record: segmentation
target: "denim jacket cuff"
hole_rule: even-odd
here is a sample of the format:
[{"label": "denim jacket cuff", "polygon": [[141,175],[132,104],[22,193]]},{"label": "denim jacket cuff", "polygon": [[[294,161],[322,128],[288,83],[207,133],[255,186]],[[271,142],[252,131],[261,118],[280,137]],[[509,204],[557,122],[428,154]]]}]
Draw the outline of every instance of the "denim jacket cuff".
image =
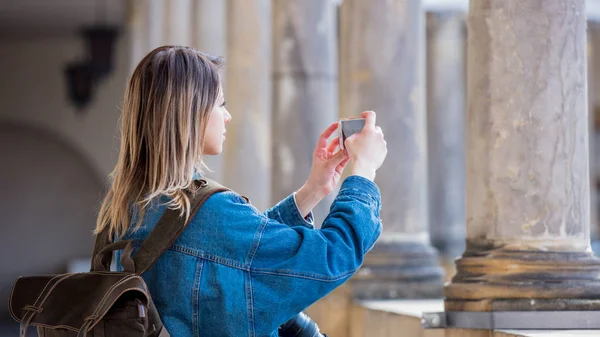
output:
[{"label": "denim jacket cuff", "polygon": [[381,206],[381,198],[380,191],[377,185],[372,181],[363,177],[355,175],[351,175],[346,178],[342,184],[340,191],[338,195],[350,195],[366,202],[374,206],[376,210],[380,210]]},{"label": "denim jacket cuff", "polygon": [[283,223],[287,224],[291,226],[295,226],[299,225],[307,227],[314,227],[314,219],[312,211],[304,218],[302,216],[296,203],[295,192],[279,203],[278,208],[279,214]]}]

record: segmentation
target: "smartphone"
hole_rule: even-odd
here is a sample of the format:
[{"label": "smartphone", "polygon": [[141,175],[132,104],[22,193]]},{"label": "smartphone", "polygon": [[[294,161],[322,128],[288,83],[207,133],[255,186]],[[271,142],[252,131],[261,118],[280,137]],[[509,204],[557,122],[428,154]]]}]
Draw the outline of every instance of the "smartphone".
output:
[{"label": "smartphone", "polygon": [[344,143],[345,139],[356,133],[361,132],[365,124],[366,120],[365,118],[350,118],[348,119],[343,119],[338,122],[338,135],[340,144],[339,145],[340,149],[344,151]]}]

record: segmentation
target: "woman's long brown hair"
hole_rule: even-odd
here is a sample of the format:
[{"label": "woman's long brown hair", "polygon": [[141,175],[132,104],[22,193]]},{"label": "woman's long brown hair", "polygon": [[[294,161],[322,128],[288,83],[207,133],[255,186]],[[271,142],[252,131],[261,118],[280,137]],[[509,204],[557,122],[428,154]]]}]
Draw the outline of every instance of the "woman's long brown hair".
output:
[{"label": "woman's long brown hair", "polygon": [[111,175],[112,184],[101,206],[95,232],[99,233],[108,227],[110,235],[124,236],[131,224],[132,209],[138,210],[138,220],[132,230],[137,230],[142,222],[146,208],[154,198],[164,195],[169,197],[168,207],[181,210],[182,215],[189,216],[190,208],[189,199],[184,192],[192,183],[195,172],[201,173],[205,167],[202,161],[205,131],[209,116],[216,102],[220,88],[220,78],[218,69],[222,62],[221,58],[208,55],[191,48],[175,46],[164,46],[155,49],[146,55],[137,66],[130,79],[125,94],[121,122],[121,143],[118,161]]}]

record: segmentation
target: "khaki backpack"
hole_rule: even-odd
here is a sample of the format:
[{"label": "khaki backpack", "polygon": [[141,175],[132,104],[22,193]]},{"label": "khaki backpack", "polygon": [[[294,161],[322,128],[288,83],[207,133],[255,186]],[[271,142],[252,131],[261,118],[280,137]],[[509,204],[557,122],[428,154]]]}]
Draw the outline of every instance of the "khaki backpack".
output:
[{"label": "khaki backpack", "polygon": [[[69,337],[82,336],[105,337],[166,337],[170,336],[164,327],[153,303],[147,287],[141,276],[173,243],[183,231],[189,222],[185,222],[178,210],[168,209],[161,218],[156,226],[139,248],[138,252],[132,257],[133,245],[131,240],[113,241],[106,229],[96,237],[91,268],[91,272],[55,275],[19,277],[15,282],[9,299],[9,309],[12,316],[21,325],[20,336],[25,337],[29,325],[37,327],[38,336],[51,337]],[[195,181],[187,192],[190,197],[191,207],[190,220],[206,200],[213,194],[227,189],[215,182],[205,179]],[[120,261],[124,269],[123,273],[110,271],[113,251],[120,249],[124,250]]]}]

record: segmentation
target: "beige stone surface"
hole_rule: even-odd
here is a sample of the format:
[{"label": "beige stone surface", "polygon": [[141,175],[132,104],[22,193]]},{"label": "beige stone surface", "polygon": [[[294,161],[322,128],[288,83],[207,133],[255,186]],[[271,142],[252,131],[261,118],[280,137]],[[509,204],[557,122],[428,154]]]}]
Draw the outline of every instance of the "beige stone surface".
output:
[{"label": "beige stone surface", "polygon": [[355,303],[370,310],[389,312],[414,317],[420,317],[425,312],[439,312],[444,311],[444,304],[443,299],[429,299],[425,300],[393,300],[389,301],[385,300],[377,301],[362,301]]},{"label": "beige stone surface", "polygon": [[526,337],[520,334],[509,334],[501,332],[488,330],[482,330],[460,329],[447,329],[443,332],[445,332],[444,337]]},{"label": "beige stone surface", "polygon": [[192,11],[193,9],[192,36],[193,46],[204,52],[215,55],[226,57],[227,27],[226,23],[227,11],[227,0],[193,0]]},{"label": "beige stone surface", "polygon": [[[562,330],[558,331],[544,330],[499,330],[495,331],[487,330],[455,329],[422,329],[421,324],[421,317],[424,312],[438,312],[443,311],[443,300],[405,300],[383,301],[366,301],[351,303],[341,301],[337,305],[333,305],[331,301],[319,302],[306,311],[319,325],[321,331],[332,336],[371,337],[506,337],[566,337],[589,336],[600,336],[600,330]],[[333,321],[337,323],[337,328],[332,328],[326,324]],[[340,316],[340,311],[346,312]],[[342,324],[343,319],[346,326]],[[314,310],[319,306],[318,310]]]},{"label": "beige stone surface", "polygon": [[446,11],[444,12],[428,12],[426,16],[427,36],[427,128],[429,207],[429,229],[432,243],[446,260],[451,260],[461,255],[464,251],[466,230],[465,217],[465,139],[466,101],[466,57],[465,53],[466,39],[466,13]]},{"label": "beige stone surface", "polygon": [[169,44],[191,46],[194,29],[193,25],[194,17],[191,15],[195,0],[180,0],[176,1],[164,0],[129,0],[128,22],[128,26],[130,34],[129,42],[131,43],[131,66],[132,70],[143,57],[150,51],[160,46]]},{"label": "beige stone surface", "polygon": [[467,237],[474,240],[499,244],[518,245],[520,249],[586,251],[589,247],[589,207],[588,136],[586,65],[586,25],[583,0],[551,1],[542,0],[512,1],[482,0],[471,2],[469,15],[467,133]]},{"label": "beige stone surface", "polygon": [[596,72],[600,71],[600,43],[600,25],[596,22],[587,21],[587,42],[586,46],[587,64],[588,105],[588,118],[589,140],[590,186],[590,237],[592,241],[598,240],[599,229],[598,220],[598,203],[596,183],[598,179],[598,167],[597,163],[598,157],[595,153],[597,148],[596,143],[597,138],[595,120],[596,100],[600,98],[596,91],[598,87],[598,79]]},{"label": "beige stone surface", "polygon": [[[312,0],[279,0],[273,2],[274,27],[273,31],[274,41],[273,111],[272,184],[272,203],[278,202],[303,185],[310,173],[313,152],[319,136],[330,124],[338,119],[337,96],[337,42],[336,6],[332,1]],[[329,212],[329,207],[336,193],[332,193],[314,209],[315,225],[319,226]]]},{"label": "beige stone surface", "polygon": [[227,139],[225,143],[223,181],[225,185],[250,198],[252,204],[262,211],[271,206],[270,188],[271,166],[271,113],[272,69],[271,65],[272,37],[272,16],[270,0],[248,0],[244,1],[230,0],[227,6],[227,21],[228,51],[226,97],[228,109],[232,116],[232,120],[227,128]]},{"label": "beige stone surface", "polygon": [[344,117],[356,116],[365,110],[377,111],[377,122],[385,134],[389,154],[383,166],[378,170],[376,180],[382,192],[382,218],[384,225],[382,240],[413,240],[417,238],[428,242],[427,221],[427,161],[425,93],[425,29],[421,1],[408,1],[402,0],[382,1],[344,0],[341,7],[340,64],[340,115]]},{"label": "beige stone surface", "polygon": [[[352,317],[350,337],[365,337],[369,336],[386,337],[398,336],[399,334],[403,336],[425,337],[425,331],[421,328],[420,319],[414,317],[398,315],[392,313],[367,309],[358,305],[352,307]],[[430,334],[426,336],[436,336]]]},{"label": "beige stone surface", "polygon": [[444,337],[444,330],[426,330],[421,327],[421,316],[423,312],[435,312],[443,310],[443,300],[394,300],[392,301],[363,301],[354,303],[352,310],[353,313],[351,325],[351,336],[355,337],[372,336],[391,337],[400,335],[404,336],[427,337]]},{"label": "beige stone surface", "polygon": [[[130,72],[147,53],[158,46],[166,44],[172,44],[190,46],[206,53],[226,57],[226,0],[130,0],[129,5],[128,26],[130,34]],[[218,181],[222,181],[223,161],[224,156],[205,156],[204,160],[212,172],[207,172],[207,176]],[[226,78],[226,67],[221,69],[223,84]]]},{"label": "beige stone surface", "polygon": [[350,295],[350,289],[347,284],[346,284],[339,287],[329,294],[308,308],[305,313],[313,319],[318,325],[321,331],[331,336],[348,336],[349,332],[349,325],[351,313],[352,303]]},{"label": "beige stone surface", "polygon": [[354,297],[363,299],[378,298],[426,298],[440,296],[443,285],[443,269],[439,266],[437,253],[430,244],[428,228],[426,107],[425,102],[425,20],[421,0],[411,1],[398,0],[378,1],[344,0],[340,10],[340,116],[352,117],[369,110],[377,112],[377,125],[381,127],[387,142],[388,155],[385,162],[377,172],[375,180],[381,192],[382,206],[380,215],[383,225],[383,231],[377,243],[366,258],[361,270],[352,280]]},{"label": "beige stone surface", "polygon": [[565,330],[561,331],[543,330],[520,331],[514,330],[505,330],[500,332],[502,337],[506,336],[509,337],[517,336],[528,337],[565,337],[588,336],[600,336],[600,330]]},{"label": "beige stone surface", "polygon": [[[162,12],[164,16],[163,36],[162,45],[171,44],[176,45],[189,46],[192,44],[193,28],[193,18],[192,14],[195,0],[179,0],[175,1],[171,0],[162,0]],[[149,2],[153,2],[157,0],[152,0]]]},{"label": "beige stone surface", "polygon": [[600,330],[563,330],[559,331],[543,330],[494,330],[448,329],[422,329],[420,316],[425,312],[438,312],[443,311],[443,300],[396,300],[394,301],[368,301],[355,303],[352,308],[351,337],[395,337],[399,336],[406,337],[565,337],[588,336],[600,336]]},{"label": "beige stone surface", "polygon": [[[226,65],[220,69],[222,83],[225,93],[226,100],[228,96],[226,90],[227,68],[227,43],[226,34],[227,30],[226,19],[226,6],[227,0],[193,0],[192,12],[192,47],[209,54],[224,57]],[[207,176],[217,181],[222,182],[223,176],[223,169],[224,155],[206,156],[203,160],[212,172],[207,172]]]}]

